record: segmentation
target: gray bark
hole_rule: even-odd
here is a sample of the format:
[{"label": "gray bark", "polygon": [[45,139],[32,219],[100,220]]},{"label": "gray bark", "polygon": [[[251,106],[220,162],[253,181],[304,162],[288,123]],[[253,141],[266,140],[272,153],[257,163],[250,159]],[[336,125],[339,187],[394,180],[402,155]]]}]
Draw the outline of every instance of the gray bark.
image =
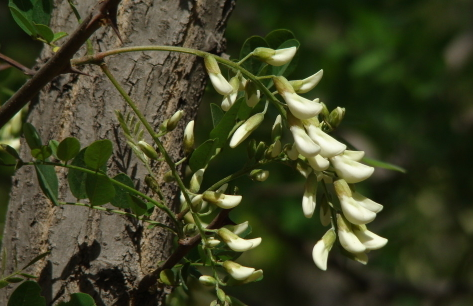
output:
[{"label": "gray bark", "polygon": [[[19,268],[38,254],[51,250],[51,254],[27,272],[40,276],[40,284],[49,305],[68,299],[70,293],[83,292],[91,294],[98,305],[131,305],[140,280],[171,253],[171,234],[158,228],[147,230],[145,225],[132,219],[80,207],[66,206],[56,207],[40,192],[33,167],[23,167],[15,174],[2,245],[10,256],[8,271],[13,271],[13,257],[17,258]],[[57,78],[42,92],[37,103],[32,107],[29,120],[39,131],[45,144],[51,139],[61,140],[69,136],[77,137],[84,146],[96,140],[107,138],[113,140],[116,154],[111,162],[111,175],[120,171],[144,179],[144,172],[134,159],[129,161],[130,150],[126,147],[113,110],[126,110],[124,101],[97,67],[86,67],[82,70],[92,76],[63,75]],[[173,159],[178,160],[182,155],[181,146],[182,132],[186,122],[194,118],[205,84],[206,76],[201,59],[189,55],[166,52],[137,52],[105,59],[112,71],[156,128],[180,108],[187,113],[176,130],[163,140]],[[131,1],[123,0],[119,7],[118,24],[125,46],[138,45],[174,45],[194,48],[215,53],[223,52],[223,34],[228,16],[234,5],[232,0],[167,1],[163,0],[149,0]],[[56,8],[51,24],[55,31],[72,32],[77,23],[66,1],[56,0]],[[95,47],[104,50],[123,46],[110,27],[103,27],[92,39]],[[56,169],[62,179],[59,196],[64,200],[74,201],[64,181],[65,175],[63,169]],[[162,184],[168,203],[173,203],[177,192],[173,184]],[[148,297],[147,305],[160,304],[165,293],[159,290]],[[84,17],[97,1],[78,1],[79,10]],[[13,288],[1,291],[0,304],[5,305]],[[158,163],[155,167],[159,177],[169,168]],[[152,218],[164,222],[169,221],[158,211]],[[40,62],[51,56],[51,52],[47,49],[42,52]],[[25,144],[22,148],[22,157],[28,160],[29,150]],[[85,54],[83,49],[78,56]]]}]

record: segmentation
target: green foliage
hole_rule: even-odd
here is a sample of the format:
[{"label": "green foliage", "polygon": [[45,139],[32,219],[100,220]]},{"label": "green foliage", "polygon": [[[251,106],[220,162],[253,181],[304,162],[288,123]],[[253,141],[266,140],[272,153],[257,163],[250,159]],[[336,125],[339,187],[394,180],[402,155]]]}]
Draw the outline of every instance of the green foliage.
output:
[{"label": "green foliage", "polygon": [[87,173],[85,183],[85,190],[87,195],[92,205],[97,206],[105,204],[111,201],[115,196],[115,189],[112,183],[108,177],[104,175]]},{"label": "green foliage", "polygon": [[54,166],[50,165],[46,165],[36,164],[35,167],[39,184],[44,194],[52,201],[54,205],[59,206],[58,199],[58,180],[57,175],[55,171]]},{"label": "green foliage", "polygon": [[80,151],[80,144],[79,140],[73,137],[69,137],[60,142],[57,147],[57,151],[56,155],[59,159],[67,162],[77,156],[77,155]]},{"label": "green foliage", "polygon": [[36,281],[25,281],[15,289],[10,298],[8,302],[8,306],[46,306],[46,302],[45,298],[41,294],[41,288]]},{"label": "green foliage", "polygon": [[[79,169],[71,168],[68,172],[68,181],[69,187],[71,191],[75,198],[79,199],[86,199],[87,197],[86,189],[85,185],[87,174]],[[70,166],[74,166],[78,168],[86,168],[87,166],[84,160],[85,153],[86,149],[82,149],[72,161]]]},{"label": "green foliage", "polygon": [[69,302],[62,302],[57,305],[58,306],[95,306],[96,304],[92,297],[90,295],[83,293],[73,293],[75,294],[71,294],[71,297]]},{"label": "green foliage", "polygon": [[92,169],[97,170],[106,164],[108,160],[111,156],[113,152],[113,145],[111,141],[107,139],[99,140],[94,142],[89,146],[87,148],[85,152],[84,159],[85,164]]}]

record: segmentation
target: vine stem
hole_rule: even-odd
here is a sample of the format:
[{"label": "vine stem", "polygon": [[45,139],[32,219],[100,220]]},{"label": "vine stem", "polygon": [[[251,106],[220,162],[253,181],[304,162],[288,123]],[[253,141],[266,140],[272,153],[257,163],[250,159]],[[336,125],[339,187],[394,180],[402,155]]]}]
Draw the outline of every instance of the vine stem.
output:
[{"label": "vine stem", "polygon": [[169,230],[175,234],[178,234],[175,230],[168,226],[162,223],[144,218],[145,217],[135,215],[131,213],[119,210],[116,210],[99,206],[93,206],[85,203],[69,202],[58,202],[62,205],[67,205],[78,206],[87,207],[92,209],[104,211],[131,217],[148,223]]},{"label": "vine stem", "polygon": [[197,212],[193,211],[190,198],[186,188],[178,172],[175,164],[167,152],[159,138],[159,136],[154,130],[150,123],[146,119],[137,106],[121,85],[116,79],[108,68],[108,67],[103,61],[100,65],[102,70],[122,96],[126,102],[131,108],[148,132],[153,139],[164,158],[166,162],[170,168],[173,175],[178,185],[184,196],[186,201],[191,209],[194,221],[198,229],[204,243],[208,240],[205,234],[205,230],[201,221],[197,214]]},{"label": "vine stem", "polygon": [[259,78],[244,68],[239,64],[207,52],[189,48],[172,46],[135,46],[133,47],[127,47],[105,51],[75,59],[71,61],[71,65],[97,64],[102,65],[104,58],[113,55],[124,53],[144,51],[163,51],[176,52],[190,54],[202,57],[210,56],[214,57],[216,61],[234,70],[239,71],[247,78],[254,82],[257,86],[268,98],[278,110],[283,117],[286,117],[286,111],[283,106],[283,105],[267,87],[261,82]]}]

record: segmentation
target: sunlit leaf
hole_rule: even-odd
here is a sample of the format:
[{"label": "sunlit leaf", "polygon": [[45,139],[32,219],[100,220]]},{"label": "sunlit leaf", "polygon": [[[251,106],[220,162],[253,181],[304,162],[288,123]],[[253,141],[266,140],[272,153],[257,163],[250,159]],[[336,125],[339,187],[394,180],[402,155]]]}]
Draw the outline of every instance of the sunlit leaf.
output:
[{"label": "sunlit leaf", "polygon": [[55,42],[60,39],[68,35],[68,33],[64,32],[56,32],[58,33],[54,33],[54,36],[51,42],[51,43]]},{"label": "sunlit leaf", "polygon": [[43,258],[50,254],[50,251],[45,252],[37,256],[28,262],[21,270],[22,271],[26,269]]},{"label": "sunlit leaf", "polygon": [[[69,169],[67,178],[68,180],[69,187],[71,191],[75,198],[79,199],[83,199],[87,198],[87,195],[85,185],[85,181],[87,174],[82,171],[74,169]],[[86,168],[87,166],[84,161],[85,149],[84,149],[79,152],[77,156],[72,160],[71,165],[82,168]]]},{"label": "sunlit leaf", "polygon": [[98,170],[102,166],[106,164],[108,160],[111,156],[113,152],[113,146],[111,141],[107,139],[99,140],[94,142],[86,148],[85,154],[84,156],[84,160],[88,167],[93,168],[91,169]]},{"label": "sunlit leaf", "polygon": [[35,159],[42,160],[44,161],[52,155],[52,150],[49,146],[45,145],[31,150],[31,154]]},{"label": "sunlit leaf", "polygon": [[32,36],[37,35],[36,29],[33,22],[19,10],[15,7],[13,6],[9,6],[11,12],[14,20],[19,25],[21,29],[29,35]]},{"label": "sunlit leaf", "polygon": [[36,148],[40,148],[42,146],[42,142],[39,134],[36,129],[31,123],[27,122],[26,121],[23,125],[23,134],[30,149],[32,150]]},{"label": "sunlit leaf", "polygon": [[235,125],[237,120],[237,116],[241,105],[246,103],[244,98],[239,98],[233,105],[225,114],[218,124],[210,133],[209,139],[218,139],[215,143],[216,148],[221,148],[227,141],[229,135]]},{"label": "sunlit leaf", "polygon": [[213,156],[215,155],[216,143],[219,140],[215,139],[209,139],[206,141],[197,148],[194,151],[189,161],[189,165],[193,172],[194,172],[205,167]]},{"label": "sunlit leaf", "polygon": [[[252,36],[246,40],[241,49],[240,54],[240,59],[242,59],[250,53],[254,51],[258,47],[269,47],[265,39],[259,36]],[[261,68],[261,67],[266,64],[254,58],[251,57],[245,61],[241,66],[256,75]]]},{"label": "sunlit leaf", "polygon": [[212,118],[213,126],[214,127],[218,124],[224,115],[224,113],[220,106],[216,105],[218,104],[211,103],[210,105]]},{"label": "sunlit leaf", "polygon": [[42,24],[34,24],[35,28],[39,36],[43,38],[46,42],[51,43],[54,38],[54,34],[52,30],[47,26]]},{"label": "sunlit leaf", "polygon": [[370,166],[387,169],[388,170],[398,171],[399,172],[404,173],[408,172],[403,168],[399,166],[385,162],[365,157],[362,160],[362,162]]},{"label": "sunlit leaf", "polygon": [[77,155],[80,151],[80,144],[79,140],[73,137],[68,137],[61,141],[58,146],[57,151],[57,155],[58,159],[65,161],[68,161],[72,159],[77,156]]}]

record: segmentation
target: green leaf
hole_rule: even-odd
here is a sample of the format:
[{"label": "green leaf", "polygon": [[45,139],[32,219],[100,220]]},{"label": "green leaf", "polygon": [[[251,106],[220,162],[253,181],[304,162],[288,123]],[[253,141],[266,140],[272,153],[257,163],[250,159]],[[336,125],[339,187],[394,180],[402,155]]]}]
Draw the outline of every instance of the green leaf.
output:
[{"label": "green leaf", "polygon": [[190,262],[186,262],[179,271],[178,274],[183,290],[187,292],[189,291],[189,289],[187,285],[187,281],[189,274],[189,272]]},{"label": "green leaf", "polygon": [[178,276],[176,272],[173,270],[169,269],[165,269],[160,272],[160,281],[169,286],[178,286],[179,284]]},{"label": "green leaf", "polygon": [[111,141],[107,139],[99,140],[94,142],[89,146],[87,148],[84,156],[84,160],[88,167],[93,168],[91,169],[98,170],[102,166],[106,164],[108,160],[111,156],[113,152],[113,146]]},{"label": "green leaf", "polygon": [[242,104],[246,104],[244,98],[239,98],[234,104],[225,114],[218,124],[210,133],[209,138],[212,139],[216,139],[215,144],[216,148],[221,148],[227,141],[229,135],[236,123],[239,110]]},{"label": "green leaf", "polygon": [[[85,186],[85,182],[87,173],[79,170],[73,169],[68,169],[68,181],[69,187],[71,191],[75,198],[79,199],[83,199],[87,198],[87,195]],[[84,160],[85,150],[87,149],[82,149],[79,153],[73,160],[70,165],[82,168],[87,168]]]},{"label": "green leaf", "polygon": [[33,11],[33,15],[32,13],[33,20],[36,24],[47,25],[49,25],[51,14],[53,8],[53,4],[52,0],[37,0],[34,2]]},{"label": "green leaf", "polygon": [[3,280],[0,280],[0,289],[1,289],[9,285],[9,283],[5,280],[1,279]]},{"label": "green leaf", "polygon": [[42,24],[34,24],[35,28],[39,36],[49,43],[54,39],[54,34],[52,30],[47,26]]},{"label": "green leaf", "polygon": [[99,206],[105,204],[109,202],[114,198],[115,194],[115,189],[112,183],[108,177],[104,175],[92,174],[87,174],[86,177],[85,185],[87,196],[93,206]]},{"label": "green leaf", "polygon": [[59,143],[57,140],[50,140],[49,142],[49,146],[51,149],[52,154],[55,158],[60,159],[57,156],[57,150]]},{"label": "green leaf", "polygon": [[18,283],[24,281],[24,279],[20,277],[9,277],[5,279],[8,283]]},{"label": "green leaf", "polygon": [[59,144],[57,148],[57,155],[58,159],[65,161],[68,161],[72,159],[77,156],[77,155],[80,151],[80,145],[81,147],[79,140],[73,137],[68,137],[63,140]]},{"label": "green leaf", "polygon": [[224,111],[221,108],[221,107],[216,104],[212,103],[210,105],[212,118],[213,126],[214,127],[218,124],[224,115]]},{"label": "green leaf", "polygon": [[54,205],[59,206],[58,199],[57,201],[58,193],[58,180],[57,175],[55,171],[54,166],[50,165],[39,165],[35,164],[35,168],[40,187],[45,195],[52,201]]},{"label": "green leaf", "polygon": [[[290,62],[278,67],[274,66],[272,68],[272,74],[275,75],[282,75],[287,76],[291,74],[294,70],[297,65],[299,57],[299,53],[296,53],[294,57]],[[300,44],[298,40],[294,39],[291,39],[284,42],[280,45],[279,45],[277,49],[282,49],[286,48],[295,47],[299,48]]]},{"label": "green leaf", "polygon": [[36,29],[33,22],[32,23],[31,19],[15,7],[10,5],[9,7],[12,14],[13,18],[23,31],[27,33],[28,35],[33,36],[37,35]]},{"label": "green leaf", "polygon": [[[252,36],[245,41],[240,51],[240,59],[242,59],[250,53],[254,51],[258,47],[269,47],[265,39],[259,36]],[[256,75],[263,65],[267,65],[266,64],[254,58],[251,57],[245,61],[242,65],[247,70]]]},{"label": "green leaf", "polygon": [[265,39],[271,49],[279,49],[282,47],[280,47],[284,42],[288,40],[295,39],[295,38],[294,34],[290,31],[286,29],[278,29],[273,31],[266,35]]},{"label": "green leaf", "polygon": [[370,166],[387,169],[388,170],[398,171],[399,172],[404,173],[408,172],[403,168],[399,166],[385,162],[365,157],[362,160],[362,162]]},{"label": "green leaf", "polygon": [[[123,208],[129,208],[133,205],[133,201],[131,197],[129,192],[123,188],[119,186],[115,185],[115,192],[116,190],[115,197],[111,200],[111,204],[116,207]],[[113,179],[126,185],[134,189],[134,185],[132,179],[124,173],[119,173],[121,174],[116,175]]]},{"label": "green leaf", "polygon": [[96,306],[96,304],[94,300],[90,295],[83,293],[75,293],[70,295],[71,298],[69,302],[62,302],[57,305],[59,306]]},{"label": "green leaf", "polygon": [[41,287],[34,281],[25,281],[17,287],[10,297],[8,302],[8,306],[46,306],[46,302],[45,298],[41,294]]},{"label": "green leaf", "polygon": [[26,269],[43,258],[50,254],[50,251],[48,251],[46,252],[41,254],[32,259],[28,264],[23,267],[20,271],[22,271]]},{"label": "green leaf", "polygon": [[189,161],[189,165],[192,171],[194,172],[198,170],[206,167],[208,163],[215,154],[216,146],[218,139],[209,139],[195,149]]},{"label": "green leaf", "polygon": [[23,125],[23,134],[30,149],[32,150],[38,148],[42,147],[42,142],[38,132],[37,131],[35,127],[31,124],[27,122],[26,121]]},{"label": "green leaf", "polygon": [[[246,100],[244,97],[242,97],[243,101],[240,105],[237,116],[238,120],[245,120],[249,118],[253,110],[253,108],[247,105]],[[261,104],[263,104],[262,102]]]},{"label": "green leaf", "polygon": [[60,39],[68,35],[68,33],[64,32],[56,32],[58,33],[54,33],[54,36],[51,42],[51,43],[55,42]]},{"label": "green leaf", "polygon": [[130,204],[130,207],[133,213],[139,216],[146,215],[148,215],[148,211],[151,207],[155,207],[150,203],[147,203],[141,199],[133,195],[130,195],[130,196],[132,200]]},{"label": "green leaf", "polygon": [[30,274],[24,273],[20,273],[18,274],[26,278],[33,278],[35,279],[39,277]]},{"label": "green leaf", "polygon": [[0,144],[0,151],[4,152],[16,159],[18,160],[22,160],[21,159],[17,151],[12,147],[8,145],[4,144]]},{"label": "green leaf", "polygon": [[48,158],[52,155],[52,150],[49,146],[45,145],[42,146],[31,150],[31,155],[36,159],[45,161]]}]

